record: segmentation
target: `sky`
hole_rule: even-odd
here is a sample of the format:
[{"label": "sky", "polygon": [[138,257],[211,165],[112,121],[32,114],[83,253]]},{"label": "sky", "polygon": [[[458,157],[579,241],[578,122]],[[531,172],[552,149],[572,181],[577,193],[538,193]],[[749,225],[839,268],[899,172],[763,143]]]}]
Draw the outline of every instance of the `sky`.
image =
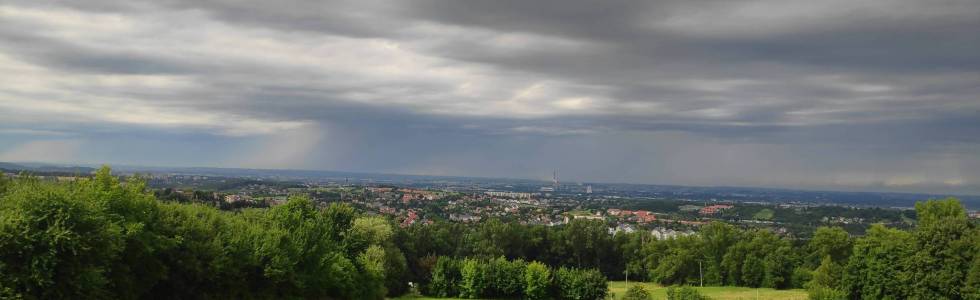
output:
[{"label": "sky", "polygon": [[184,0],[126,1],[82,0],[7,0],[0,2],[0,161],[300,169],[549,179],[556,168],[564,181],[743,186],[846,190],[980,194],[980,1],[862,0],[631,1],[523,0],[461,1]]}]

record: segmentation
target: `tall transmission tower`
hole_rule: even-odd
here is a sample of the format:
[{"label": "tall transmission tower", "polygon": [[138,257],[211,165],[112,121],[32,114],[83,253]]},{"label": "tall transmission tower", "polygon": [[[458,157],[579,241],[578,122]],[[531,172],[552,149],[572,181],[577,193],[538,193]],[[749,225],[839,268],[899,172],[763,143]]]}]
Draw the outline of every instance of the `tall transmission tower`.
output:
[{"label": "tall transmission tower", "polygon": [[553,189],[556,191],[558,191],[559,187],[558,170],[559,169],[555,169],[553,172]]}]

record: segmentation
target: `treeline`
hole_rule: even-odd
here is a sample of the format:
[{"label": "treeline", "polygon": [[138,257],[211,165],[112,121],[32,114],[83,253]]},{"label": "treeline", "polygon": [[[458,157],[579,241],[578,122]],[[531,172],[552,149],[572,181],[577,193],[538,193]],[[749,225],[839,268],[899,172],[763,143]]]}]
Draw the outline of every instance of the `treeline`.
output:
[{"label": "treeline", "polygon": [[555,270],[539,262],[527,263],[521,259],[509,261],[502,257],[491,259],[468,258],[464,259],[455,259],[441,256],[437,261],[429,284],[422,290],[425,294],[438,297],[529,299],[604,299],[608,289],[606,279],[601,273],[594,269],[580,269],[561,267]]},{"label": "treeline", "polygon": [[491,220],[475,225],[445,223],[397,229],[393,239],[404,254],[412,272],[406,280],[424,284],[428,282],[437,257],[504,257],[511,260],[539,261],[547,265],[599,270],[605,276],[614,280],[623,280],[628,275],[630,279],[656,282],[667,285],[699,285],[729,285],[755,287],[785,288],[802,287],[810,278],[809,273],[817,267],[824,253],[836,253],[849,246],[848,234],[838,228],[821,228],[809,243],[801,243],[765,230],[743,230],[727,224],[717,222],[703,226],[698,234],[660,240],[654,238],[647,232],[609,234],[607,224],[601,221],[575,220],[563,226],[522,225]]},{"label": "treeline", "polygon": [[975,224],[969,220],[963,207],[955,198],[945,200],[920,202],[915,205],[918,221],[917,225],[912,231],[904,231],[877,225],[868,230],[867,235],[853,240],[853,246],[846,248],[844,252],[825,256],[814,273],[813,279],[807,286],[811,293],[811,298],[822,299],[980,299],[980,231]]},{"label": "treeline", "polygon": [[292,197],[286,204],[270,208],[221,211],[211,206],[158,201],[138,177],[121,183],[104,167],[94,177],[61,183],[22,176],[12,180],[0,177],[0,298],[50,299],[219,298],[296,298],[375,299],[407,293],[411,281],[421,293],[437,296],[594,299],[603,297],[606,278],[650,281],[666,285],[686,285],[808,288],[813,299],[980,299],[980,231],[956,199],[925,201],[916,205],[917,226],[908,231],[874,225],[865,236],[854,238],[840,228],[821,227],[807,240],[791,238],[760,229],[743,229],[719,222],[703,226],[698,233],[659,241],[646,232],[611,234],[603,221],[575,220],[559,227],[523,225],[492,220],[476,224],[443,223],[398,228],[385,218],[363,216],[347,205],[334,203],[322,209],[305,197]]},{"label": "treeline", "polygon": [[608,234],[608,224],[601,221],[575,220],[563,226],[522,225],[491,220],[478,224],[439,223],[396,230],[393,240],[404,254],[410,270],[404,280],[428,284],[438,257],[504,257],[510,260],[538,261],[548,265],[600,270],[603,275],[614,280],[623,280],[628,273],[630,279],[654,282],[665,285],[741,286],[777,288],[808,288],[816,295],[854,299],[977,299],[980,277],[980,230],[967,217],[966,212],[956,199],[922,201],[917,207],[918,226],[910,230],[893,229],[878,225],[873,226],[866,236],[855,238],[839,227],[819,227],[807,240],[778,235],[766,229],[744,229],[718,222],[703,225],[697,234],[661,240],[653,239],[648,232]]},{"label": "treeline", "polygon": [[248,209],[237,212],[225,212],[203,205],[158,202],[139,179],[130,179],[123,185],[104,167],[92,178],[66,183],[54,183],[26,176],[10,181],[0,178],[0,298],[45,299],[127,299],[150,298],[201,299],[253,299],[286,298],[383,299],[389,286],[403,290],[404,283],[389,283],[386,274],[404,273],[405,265],[400,253],[391,241],[392,230],[387,219],[360,216],[349,206],[337,204],[320,210],[306,198],[293,198],[287,204],[268,209]]}]

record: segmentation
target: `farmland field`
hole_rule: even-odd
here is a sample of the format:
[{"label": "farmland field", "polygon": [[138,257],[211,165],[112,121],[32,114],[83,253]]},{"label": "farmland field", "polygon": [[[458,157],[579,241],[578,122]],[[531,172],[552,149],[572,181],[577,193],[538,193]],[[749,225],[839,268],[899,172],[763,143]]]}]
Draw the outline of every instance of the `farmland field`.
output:
[{"label": "farmland field", "polygon": [[[788,290],[777,290],[765,288],[727,287],[709,287],[697,288],[702,294],[716,300],[760,299],[793,300],[803,300],[807,299],[807,295],[805,291],[800,289]],[[641,284],[651,293],[654,299],[666,299],[666,288],[652,283],[644,283],[630,282],[630,285]],[[615,299],[619,299],[624,295],[627,288],[626,283],[622,281],[609,282],[610,293],[615,294]]]}]

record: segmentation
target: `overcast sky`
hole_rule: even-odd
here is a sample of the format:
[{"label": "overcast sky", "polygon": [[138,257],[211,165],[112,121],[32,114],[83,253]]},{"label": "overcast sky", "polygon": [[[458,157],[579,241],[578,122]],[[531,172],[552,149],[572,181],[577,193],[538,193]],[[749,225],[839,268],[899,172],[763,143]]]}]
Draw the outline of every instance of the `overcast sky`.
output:
[{"label": "overcast sky", "polygon": [[548,179],[557,167],[565,180],[697,185],[727,185],[980,194],[980,1],[865,0],[667,1],[420,1],[178,0],[126,1],[74,0],[63,1],[7,0],[0,2],[0,161],[23,161],[308,169]]}]

